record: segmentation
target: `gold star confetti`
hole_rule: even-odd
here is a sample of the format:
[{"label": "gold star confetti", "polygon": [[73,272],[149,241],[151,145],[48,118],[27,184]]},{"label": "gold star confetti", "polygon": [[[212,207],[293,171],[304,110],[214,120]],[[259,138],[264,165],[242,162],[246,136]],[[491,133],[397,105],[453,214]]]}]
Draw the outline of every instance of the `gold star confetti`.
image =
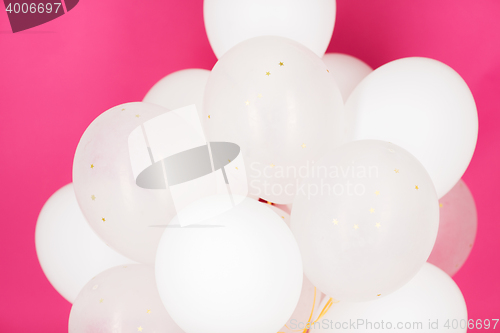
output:
[{"label": "gold star confetti", "polygon": [[105,218],[102,218],[102,221],[105,222],[106,221]]},{"label": "gold star confetti", "polygon": [[140,326],[136,329],[140,332],[142,332],[143,328]]},{"label": "gold star confetti", "polygon": [[419,189],[418,185],[415,185],[415,189],[418,190]]},{"label": "gold star confetti", "polygon": [[399,169],[395,168],[397,169],[394,169],[395,174],[396,173],[399,173]]},{"label": "gold star confetti", "polygon": [[248,99],[245,103],[246,106],[249,106],[250,104],[249,100]]},{"label": "gold star confetti", "polygon": [[151,310],[149,308],[147,311],[147,314],[150,314],[151,312]]},{"label": "gold star confetti", "polygon": [[92,194],[91,199],[94,201],[96,197],[93,195]]},{"label": "gold star confetti", "polygon": [[284,66],[284,64],[285,63],[281,62],[280,61],[279,66]]},{"label": "gold star confetti", "polygon": [[380,191],[376,190],[378,191],[375,191],[375,195],[378,195],[376,196],[380,195]]},{"label": "gold star confetti", "polygon": [[258,98],[262,98],[262,94],[259,93],[257,96]]},{"label": "gold star confetti", "polygon": [[358,225],[354,225],[354,229],[358,229],[359,228]]},{"label": "gold star confetti", "polygon": [[103,303],[104,299],[102,297],[99,301],[99,303]]},{"label": "gold star confetti", "polygon": [[376,223],[375,225],[378,229],[380,227],[380,223]]},{"label": "gold star confetti", "polygon": [[273,167],[276,165],[272,164],[270,166],[271,168],[275,168]]},{"label": "gold star confetti", "polygon": [[370,208],[370,213],[373,213],[374,211],[374,209],[372,208]]},{"label": "gold star confetti", "polygon": [[439,207],[442,208],[443,206],[443,204],[441,203],[439,203]]},{"label": "gold star confetti", "polygon": [[336,225],[338,224],[338,220],[337,219],[333,219],[333,224]]},{"label": "gold star confetti", "polygon": [[90,167],[91,167],[92,170],[94,167],[94,165],[92,163]]},{"label": "gold star confetti", "polygon": [[266,72],[266,76],[270,76],[272,74],[270,72]]},{"label": "gold star confetti", "polygon": [[228,162],[231,162],[230,158],[229,160],[228,158]]},{"label": "gold star confetti", "polygon": [[138,118],[141,116],[138,114],[135,116]]},{"label": "gold star confetti", "polygon": [[304,143],[300,146],[303,148],[307,147],[306,146]]}]

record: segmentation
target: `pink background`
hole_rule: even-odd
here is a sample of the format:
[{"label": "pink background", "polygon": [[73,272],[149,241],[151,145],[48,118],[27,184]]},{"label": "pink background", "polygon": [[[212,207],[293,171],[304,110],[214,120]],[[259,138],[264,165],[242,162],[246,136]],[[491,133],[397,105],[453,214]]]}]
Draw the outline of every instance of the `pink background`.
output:
[{"label": "pink background", "polygon": [[[201,0],[179,1],[153,1],[83,0],[69,13],[53,21],[24,32],[11,34],[5,11],[0,12],[0,168],[1,172],[0,207],[1,214],[0,251],[0,332],[66,332],[70,305],[53,289],[43,274],[36,257],[34,239],[35,222],[42,205],[53,192],[71,181],[72,158],[80,136],[95,117],[107,109],[121,103],[141,100],[149,88],[163,76],[177,70],[194,67],[209,69],[217,62],[204,31]],[[464,294],[469,310],[469,319],[500,318],[499,196],[500,180],[499,132],[500,114],[500,0],[338,0],[337,22],[329,50],[351,54],[376,67],[394,59],[410,56],[423,56],[438,59],[457,70],[469,85],[476,99],[479,113],[480,129],[477,150],[464,178],[476,199],[479,217],[478,235],[471,256],[454,278]]]}]

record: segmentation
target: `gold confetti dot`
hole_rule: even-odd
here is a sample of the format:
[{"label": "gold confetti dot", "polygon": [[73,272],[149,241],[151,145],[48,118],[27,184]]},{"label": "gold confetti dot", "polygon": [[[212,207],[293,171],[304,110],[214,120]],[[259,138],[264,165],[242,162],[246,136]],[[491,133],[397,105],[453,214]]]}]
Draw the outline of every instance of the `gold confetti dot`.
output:
[{"label": "gold confetti dot", "polygon": [[92,194],[91,198],[93,201],[97,198],[93,195]]},{"label": "gold confetti dot", "polygon": [[419,189],[418,185],[415,185],[415,189],[418,190]]},{"label": "gold confetti dot", "polygon": [[285,63],[281,62],[280,61],[279,66],[284,66],[284,64]]},{"label": "gold confetti dot", "polygon": [[124,108],[120,111],[125,111],[125,108]]},{"label": "gold confetti dot", "polygon": [[443,204],[441,203],[439,203],[439,207],[442,208],[443,206]]},{"label": "gold confetti dot", "polygon": [[257,96],[258,98],[262,98],[262,94],[259,93]]},{"label": "gold confetti dot", "polygon": [[140,326],[136,329],[140,332],[144,331],[142,330],[144,329]]},{"label": "gold confetti dot", "polygon": [[358,229],[359,228],[358,225],[354,225],[354,229]]},{"label": "gold confetti dot", "polygon": [[399,173],[399,169],[395,168],[397,169],[394,169],[395,174],[396,173]]},{"label": "gold confetti dot", "polygon": [[370,213],[373,213],[375,210],[372,208],[370,208]]},{"label": "gold confetti dot", "polygon": [[138,114],[134,116],[138,117],[136,118],[139,118],[141,116]]},{"label": "gold confetti dot", "polygon": [[338,225],[338,220],[337,219],[333,219],[333,221],[332,221],[334,225]]},{"label": "gold confetti dot", "polygon": [[377,294],[377,296],[381,296],[381,294]]},{"label": "gold confetti dot", "polygon": [[94,167],[94,165],[92,163],[90,167],[91,167],[92,170]]},{"label": "gold confetti dot", "polygon": [[151,310],[149,308],[147,311],[147,314],[150,314],[151,312]]},{"label": "gold confetti dot", "polygon": [[104,299],[102,297],[99,301],[99,303],[103,303]]},{"label": "gold confetti dot", "polygon": [[102,220],[104,223],[106,221],[104,217],[103,216]]},{"label": "gold confetti dot", "polygon": [[210,119],[210,115],[208,115],[209,120]]},{"label": "gold confetti dot", "polygon": [[328,68],[326,71],[329,73],[329,72]]},{"label": "gold confetti dot", "polygon": [[306,146],[304,143],[300,146],[303,148],[307,147]]},{"label": "gold confetti dot", "polygon": [[94,285],[92,289],[95,290],[98,288],[98,285]]},{"label": "gold confetti dot", "polygon": [[236,170],[238,170],[238,167],[235,167]]},{"label": "gold confetti dot", "polygon": [[378,229],[380,227],[380,223],[376,223],[375,225]]},{"label": "gold confetti dot", "polygon": [[270,167],[273,168],[274,168],[275,165],[274,164],[270,164]]},{"label": "gold confetti dot", "polygon": [[380,195],[380,191],[376,190],[378,191],[375,191],[375,195],[378,195],[376,196]]},{"label": "gold confetti dot", "polygon": [[266,76],[270,76],[272,74],[270,72],[266,72]]},{"label": "gold confetti dot", "polygon": [[248,99],[246,102],[245,100],[245,105],[248,106],[250,105],[250,101]]},{"label": "gold confetti dot", "polygon": [[282,216],[280,216],[284,219],[286,217]]}]

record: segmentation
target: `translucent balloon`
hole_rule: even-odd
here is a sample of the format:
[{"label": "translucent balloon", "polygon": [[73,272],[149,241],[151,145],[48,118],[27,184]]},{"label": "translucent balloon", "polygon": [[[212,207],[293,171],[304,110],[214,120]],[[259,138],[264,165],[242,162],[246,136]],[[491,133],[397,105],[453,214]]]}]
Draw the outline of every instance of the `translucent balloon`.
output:
[{"label": "translucent balloon", "polygon": [[157,246],[163,230],[154,225],[165,225],[175,216],[176,212],[170,192],[164,189],[153,190],[137,186],[131,165],[128,140],[131,132],[145,122],[169,111],[161,107],[147,103],[128,103],[113,108],[103,113],[91,123],[81,138],[75,154],[73,165],[73,180],[77,200],[88,222],[95,232],[110,246],[128,257],[140,262],[153,263]]},{"label": "translucent balloon", "polygon": [[215,54],[219,59],[230,49],[242,41],[255,37],[272,35],[289,38],[306,46],[320,57],[324,54],[330,42],[334,27],[336,11],[336,0],[308,1],[304,0],[204,0],[204,16],[205,26],[209,41]]},{"label": "translucent balloon", "polygon": [[373,139],[389,141],[401,146],[417,157],[430,174],[440,199],[459,181],[471,160],[476,144],[478,129],[477,111],[473,96],[467,85],[458,73],[443,63],[432,59],[415,57],[395,60],[380,67],[366,77],[353,91],[346,103],[346,110],[348,126],[347,140]]},{"label": "translucent balloon", "polygon": [[72,307],[69,319],[69,333],[110,332],[156,332],[183,333],[166,311],[159,297],[155,282],[154,267],[136,264],[116,267],[103,272],[87,283],[78,296]]},{"label": "translucent balloon", "polygon": [[195,104],[201,116],[204,90],[210,71],[202,69],[187,69],[175,72],[168,75],[156,83],[149,91],[144,98],[144,102],[160,105],[170,110],[176,109],[193,104]]},{"label": "translucent balloon", "polygon": [[346,54],[338,53],[327,53],[322,58],[328,69],[335,79],[342,95],[344,101],[346,101],[350,94],[359,83],[369,74],[374,70],[364,62],[357,58]]},{"label": "translucent balloon", "polygon": [[106,269],[116,266],[135,263],[133,261],[119,254],[104,243],[92,230],[85,219],[78,205],[72,184],[68,184],[53,194],[44,205],[37,220],[35,235],[35,242],[37,254],[40,264],[48,280],[65,299],[73,303],[83,286],[92,278]]},{"label": "translucent balloon", "polygon": [[345,332],[430,332],[467,332],[467,310],[464,298],[459,288],[449,276],[438,268],[430,264],[426,263],[414,278],[400,289],[386,297],[367,302],[346,302],[342,301],[332,306],[323,319],[312,325],[310,333]]},{"label": "translucent balloon", "polygon": [[436,239],[439,220],[439,210],[437,196],[429,175],[416,158],[402,148],[387,142],[371,140],[362,140],[346,144],[330,152],[313,166],[301,186],[292,208],[291,227],[301,250],[305,274],[315,286],[328,296],[338,300],[362,301],[378,298],[397,290],[413,277],[427,260]]},{"label": "translucent balloon", "polygon": [[323,154],[325,149],[340,143],[344,126],[342,98],[334,79],[328,72],[323,61],[302,45],[288,39],[279,37],[257,37],[241,43],[229,51],[213,68],[206,86],[204,102],[204,127],[209,140],[234,142],[241,147],[249,177],[250,194],[278,204],[291,203],[293,200],[301,170]]},{"label": "translucent balloon", "polygon": [[470,253],[476,236],[477,226],[477,212],[473,196],[464,181],[460,180],[444,197],[440,199],[440,220],[438,233],[435,245],[428,259],[428,261],[452,276],[462,267]]},{"label": "translucent balloon", "polygon": [[247,197],[243,202],[225,213],[196,225],[181,228],[176,216],[166,229],[159,244],[155,265],[157,286],[164,305],[172,317],[186,333],[227,333],[231,332],[252,333],[276,333],[291,316],[297,304],[301,292],[303,272],[299,250],[292,233],[280,217],[265,205]]}]

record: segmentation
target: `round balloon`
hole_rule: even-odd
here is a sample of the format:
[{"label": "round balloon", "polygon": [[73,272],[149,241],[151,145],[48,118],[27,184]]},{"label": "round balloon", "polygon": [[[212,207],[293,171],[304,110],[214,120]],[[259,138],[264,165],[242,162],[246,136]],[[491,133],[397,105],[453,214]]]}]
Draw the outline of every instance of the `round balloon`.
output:
[{"label": "round balloon", "polygon": [[338,53],[327,53],[322,58],[328,69],[335,79],[342,95],[344,101],[346,101],[350,94],[359,83],[369,74],[374,70],[364,62],[357,58],[346,54]]},{"label": "round balloon", "polygon": [[[159,244],[155,267],[158,289],[164,305],[172,317],[186,333],[226,333],[238,331],[244,333],[276,333],[292,315],[300,297],[303,273],[299,249],[291,231],[279,216],[265,205],[247,197],[231,210],[198,224],[181,227],[176,216],[166,229]],[[219,205],[217,200],[210,205]]]},{"label": "round balloon", "polygon": [[104,332],[156,332],[183,333],[179,326],[174,322],[165,309],[159,296],[155,281],[154,268],[148,265],[136,265],[120,266],[104,271],[86,284],[78,296],[72,307],[69,319],[68,332],[73,333]]},{"label": "round balloon", "polygon": [[203,122],[208,138],[212,141],[226,141],[235,143],[240,146],[248,172],[250,194],[278,204],[285,204],[293,201],[300,173],[324,153],[325,149],[340,143],[344,127],[342,98],[334,79],[328,72],[323,61],[308,49],[298,43],[285,38],[268,36],[255,38],[240,43],[219,60],[211,72],[205,91]]},{"label": "round balloon", "polygon": [[160,105],[170,110],[174,110],[188,105],[195,104],[200,116],[202,113],[202,106],[204,90],[210,71],[202,69],[187,69],[175,72],[168,75],[156,83],[149,91],[144,98],[144,102]]},{"label": "round balloon", "polygon": [[363,301],[382,297],[398,289],[411,279],[426,261],[435,242],[439,220],[439,210],[437,196],[432,182],[427,172],[417,159],[404,149],[391,143],[373,140],[362,140],[346,144],[330,152],[316,163],[302,183],[292,208],[291,227],[301,250],[305,274],[313,284],[328,296],[338,300]]},{"label": "round balloon", "polygon": [[49,281],[60,294],[72,304],[83,286],[92,278],[104,270],[115,266],[136,263],[123,256],[112,249],[101,240],[90,227],[84,217],[78,205],[72,184],[68,184],[60,189],[51,196],[43,207],[37,221],[35,233],[35,242],[37,254],[41,267]]},{"label": "round balloon", "polygon": [[467,85],[457,72],[446,65],[433,59],[415,57],[395,60],[378,68],[370,74],[354,89],[346,103],[347,127],[346,140],[374,139],[390,141],[404,148],[417,157],[430,174],[440,198],[448,192],[460,179],[468,166],[475,148],[478,130],[477,111],[473,96]]},{"label": "round balloon", "polygon": [[147,121],[169,111],[153,104],[137,102],[120,105],[101,114],[88,127],[79,142],[73,162],[73,180],[77,200],[88,222],[95,232],[110,246],[126,256],[142,263],[153,263],[157,246],[163,230],[155,226],[167,224],[177,213],[170,192],[164,189],[153,190],[137,186],[132,167],[129,146],[129,137],[132,131],[140,127]]},{"label": "round balloon", "polygon": [[452,276],[462,267],[470,253],[476,236],[477,226],[477,212],[473,196],[464,181],[460,180],[439,202],[440,210],[440,221],[437,239],[428,261]]},{"label": "round balloon", "polygon": [[259,36],[279,36],[289,38],[306,46],[320,57],[324,54],[330,42],[334,27],[336,12],[336,0],[317,0],[313,1],[299,0],[204,0],[204,22],[209,41],[215,54],[219,59],[230,49],[242,41]]},{"label": "round balloon", "polygon": [[392,332],[396,331],[421,332],[467,332],[467,310],[464,298],[459,288],[449,276],[438,268],[430,264],[426,263],[414,278],[400,289],[389,296],[366,302],[341,302],[334,304],[321,320],[312,325],[310,333],[345,332]]}]

